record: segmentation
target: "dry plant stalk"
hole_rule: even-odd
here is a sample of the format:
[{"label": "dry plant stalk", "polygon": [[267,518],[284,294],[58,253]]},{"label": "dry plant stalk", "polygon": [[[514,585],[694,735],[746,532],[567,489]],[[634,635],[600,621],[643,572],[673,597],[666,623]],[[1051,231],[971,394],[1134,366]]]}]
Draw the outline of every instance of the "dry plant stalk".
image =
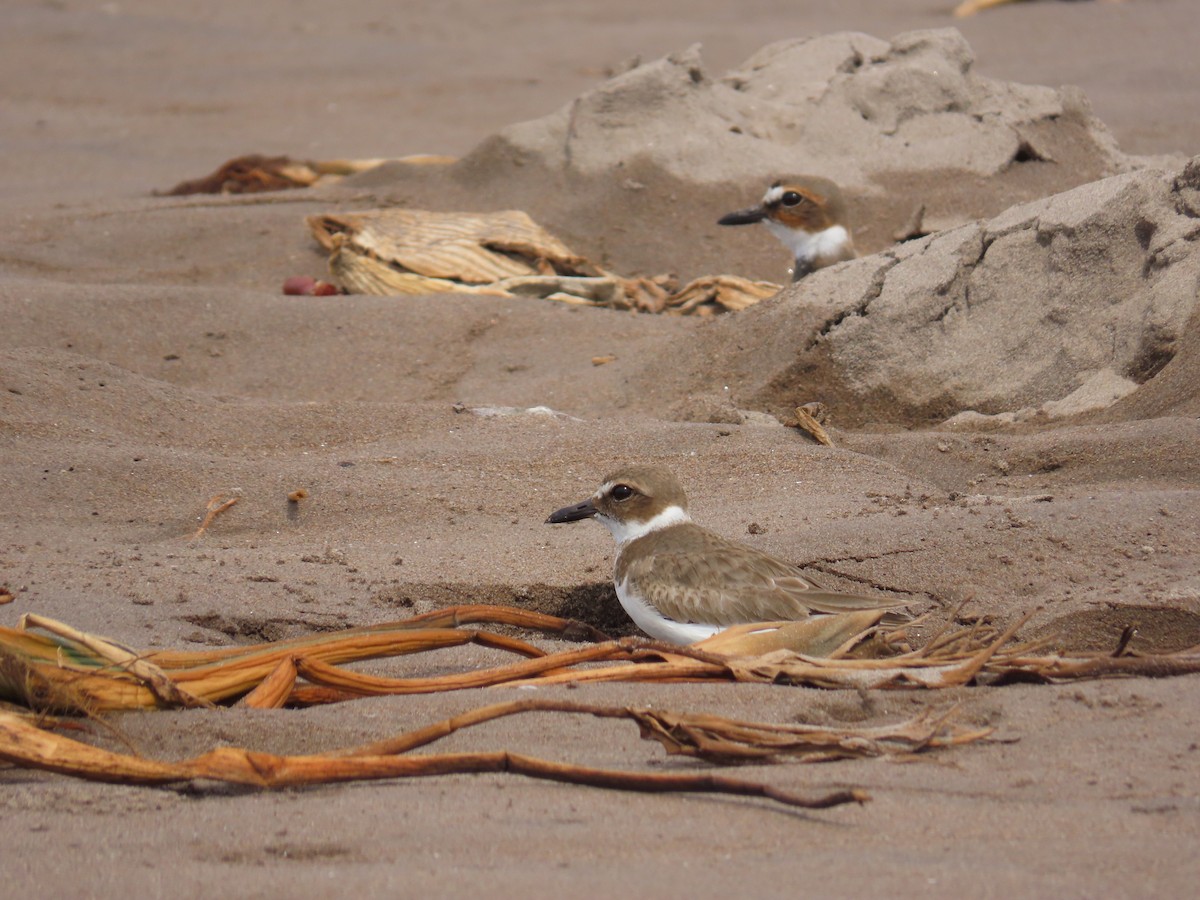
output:
[{"label": "dry plant stalk", "polygon": [[390,678],[353,672],[304,657],[295,659],[298,673],[314,684],[361,696],[369,696],[429,693],[487,687],[538,677],[543,673],[562,669],[581,664],[631,658],[623,642],[604,643],[491,669],[475,670],[459,674],[436,677]]},{"label": "dry plant stalk", "polygon": [[[162,705],[191,705],[242,696],[244,705],[256,708],[345,700],[366,695],[458,690],[491,685],[578,683],[589,681],[685,682],[709,679],[834,687],[952,687],[986,677],[998,684],[1009,678],[1058,680],[1136,675],[1162,677],[1200,671],[1200,647],[1162,656],[1046,654],[1044,642],[1014,643],[1028,616],[1002,632],[978,622],[967,629],[938,631],[923,647],[885,658],[847,658],[851,639],[824,658],[798,652],[793,644],[804,631],[780,629],[767,653],[753,631],[707,645],[683,647],[630,638],[614,641],[575,623],[505,607],[465,606],[378,626],[257,646],[185,653],[165,651],[144,655],[46,618],[29,615],[23,623],[51,632],[53,639],[21,630],[0,629],[0,692],[44,713],[57,708],[93,715],[99,710]],[[949,725],[954,709],[891,725],[854,729],[748,722],[713,715],[538,699],[492,704],[386,740],[316,755],[282,756],[239,748],[220,748],[182,762],[161,762],[101,749],[43,730],[27,717],[0,710],[0,760],[90,780],[146,785],[212,780],[263,788],[456,773],[503,772],[584,785],[649,792],[711,792],[760,797],[807,809],[867,800],[861,791],[845,790],[808,798],[713,773],[653,774],[588,768],[504,751],[404,756],[458,731],[507,716],[537,712],[576,714],[628,720],[668,752],[722,765],[787,758],[806,762],[915,752],[979,741],[991,731]],[[387,678],[348,671],[337,663],[473,643],[527,657],[509,665],[439,677]],[[514,638],[457,626],[483,621],[505,622],[562,634],[581,632],[596,643],[552,654]],[[851,625],[824,624],[805,639],[830,645],[858,627],[874,630],[874,621],[856,619]],[[891,633],[902,644],[904,628]]]},{"label": "dry plant stalk", "polygon": [[191,707],[212,707],[211,702],[193,695],[176,685],[162,669],[127,649],[105,639],[79,631],[55,620],[28,613],[21,617],[19,624],[22,629],[36,627],[65,638],[91,651],[101,658],[129,673],[139,681],[145,684],[158,700],[168,706]]},{"label": "dry plant stalk", "polygon": [[798,808],[823,808],[870,799],[865,792],[853,789],[836,790],[817,797],[805,797],[758,783],[707,773],[685,774],[651,774],[577,766],[504,751],[410,756],[333,753],[325,755],[282,756],[239,748],[219,748],[193,758],[177,762],[161,762],[109,751],[41,730],[10,713],[0,712],[0,759],[26,768],[37,768],[92,781],[138,785],[155,785],[210,780],[261,788],[295,787],[349,781],[491,772],[504,772],[568,783],[639,792],[704,792],[761,797]]},{"label": "dry plant stalk", "polygon": [[201,523],[192,536],[191,540],[196,540],[202,537],[216,517],[236,504],[240,498],[236,496],[227,497],[223,494],[216,494],[211,497],[206,506],[206,513]]},{"label": "dry plant stalk", "polygon": [[948,721],[958,710],[957,704],[943,713],[928,711],[906,722],[873,728],[830,728],[808,725],[785,725],[739,721],[709,714],[676,713],[661,709],[601,706],[567,701],[537,699],[506,702],[479,708],[397,737],[339,751],[336,755],[365,756],[402,754],[427,745],[463,729],[508,716],[536,712],[581,714],[599,718],[631,720],[638,725],[642,739],[658,741],[669,754],[690,756],[721,764],[762,761],[783,757],[809,762],[921,752],[927,749],[974,742],[992,734],[993,728],[967,729],[949,726]]},{"label": "dry plant stalk", "polygon": [[[885,656],[847,656],[849,649],[876,630],[874,612],[822,617],[769,630],[751,629],[688,647],[635,638],[612,641],[585,625],[506,607],[467,606],[444,610],[399,622],[253,646],[189,652],[157,651],[142,655],[44,618],[31,617],[27,621],[56,633],[56,639],[0,627],[0,646],[21,658],[38,677],[99,711],[226,702],[246,695],[249,706],[273,706],[337,702],[362,696],[442,692],[485,687],[609,682],[671,683],[710,680],[800,685],[837,689],[921,688],[936,689],[966,685],[981,679],[996,683],[1018,678],[1048,681],[1137,675],[1160,677],[1200,671],[1200,648],[1159,656],[1073,656],[1046,653],[1046,642],[1017,644],[1014,637],[1028,616],[1002,633],[978,623],[966,629],[939,631],[920,648]],[[402,678],[368,675],[340,667],[343,663],[429,651],[472,643],[526,658],[519,661],[450,675]],[[589,645],[551,653],[516,638],[461,626],[486,621],[516,625],[591,641]],[[20,679],[5,678],[0,666],[0,697],[21,701],[31,693]],[[905,647],[905,627],[882,633],[884,648]]]},{"label": "dry plant stalk", "polygon": [[[60,695],[83,698],[96,711],[179,706],[149,680],[158,670],[185,693],[209,702],[221,702],[250,692],[288,659],[299,658],[329,664],[416,653],[473,642],[534,659],[545,655],[543,650],[515,638],[459,627],[488,621],[586,640],[607,640],[601,632],[578,622],[512,608],[469,605],[436,611],[401,621],[263,644],[198,651],[154,651],[139,656],[106,640],[86,635],[54,620],[34,616],[27,623],[52,631],[54,639],[27,631],[0,627],[0,649],[6,648],[60,691]],[[22,678],[6,678],[0,667],[0,697],[26,703],[29,695]],[[321,702],[353,696],[322,689],[316,693]],[[125,653],[146,664],[122,668],[114,663],[126,661]],[[74,703],[52,708],[69,712]]]},{"label": "dry plant stalk", "polygon": [[262,709],[278,709],[283,707],[295,687],[297,672],[295,661],[289,657],[280,661],[274,670],[251,691],[239,700],[239,705]]},{"label": "dry plant stalk", "polygon": [[92,707],[87,696],[73,688],[71,684],[47,677],[42,667],[33,663],[18,651],[0,645],[0,694],[38,715],[59,712],[76,715],[91,716],[95,711]]},{"label": "dry plant stalk", "polygon": [[0,711],[28,720],[39,728],[70,729],[82,730],[83,726],[77,722],[51,715],[51,711],[61,711],[73,716],[84,717],[105,730],[128,747],[133,748],[123,733],[100,716],[88,697],[74,688],[70,682],[57,683],[49,679],[20,654],[0,645],[0,688],[15,684],[20,701],[20,707],[0,700]]}]

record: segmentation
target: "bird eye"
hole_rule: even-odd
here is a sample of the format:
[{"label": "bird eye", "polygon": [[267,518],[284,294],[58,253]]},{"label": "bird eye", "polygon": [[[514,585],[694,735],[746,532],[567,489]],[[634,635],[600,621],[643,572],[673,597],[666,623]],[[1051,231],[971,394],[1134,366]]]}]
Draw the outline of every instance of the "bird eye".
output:
[{"label": "bird eye", "polygon": [[805,198],[799,193],[795,191],[786,191],[781,198],[781,203],[787,207],[793,207],[800,204]]},{"label": "bird eye", "polygon": [[612,498],[618,502],[622,502],[631,498],[634,494],[634,490],[625,484],[618,484],[612,488],[610,494]]}]

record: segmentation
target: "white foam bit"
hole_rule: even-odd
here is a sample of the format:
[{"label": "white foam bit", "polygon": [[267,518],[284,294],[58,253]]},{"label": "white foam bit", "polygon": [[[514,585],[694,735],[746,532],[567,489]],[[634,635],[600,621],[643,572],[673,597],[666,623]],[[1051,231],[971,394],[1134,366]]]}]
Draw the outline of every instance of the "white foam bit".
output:
[{"label": "white foam bit", "polygon": [[483,406],[469,408],[470,413],[484,418],[505,417],[524,415],[565,419],[573,421],[584,421],[571,415],[554,410],[546,406],[538,406],[526,408],[501,406]]}]

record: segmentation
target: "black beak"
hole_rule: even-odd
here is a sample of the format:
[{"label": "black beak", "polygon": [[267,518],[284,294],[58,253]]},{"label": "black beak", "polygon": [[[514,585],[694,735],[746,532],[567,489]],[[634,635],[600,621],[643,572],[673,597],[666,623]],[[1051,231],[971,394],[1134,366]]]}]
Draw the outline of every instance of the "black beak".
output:
[{"label": "black beak", "polygon": [[552,513],[546,520],[546,524],[559,524],[582,520],[594,516],[597,511],[590,497],[588,500],[562,508]]},{"label": "black beak", "polygon": [[722,225],[741,225],[757,223],[763,221],[767,216],[767,212],[765,208],[761,206],[729,213],[723,216],[719,219],[717,224]]}]

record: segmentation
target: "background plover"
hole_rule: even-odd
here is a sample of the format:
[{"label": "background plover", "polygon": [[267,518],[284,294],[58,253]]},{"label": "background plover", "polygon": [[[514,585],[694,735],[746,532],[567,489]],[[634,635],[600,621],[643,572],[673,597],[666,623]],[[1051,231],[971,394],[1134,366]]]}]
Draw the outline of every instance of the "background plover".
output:
[{"label": "background plover", "polygon": [[813,271],[857,256],[846,215],[845,205],[838,186],[828,179],[812,176],[796,176],[783,181],[777,181],[769,187],[759,205],[727,214],[718,220],[719,225],[741,225],[761,222],[794,254],[793,281],[797,281]]}]

